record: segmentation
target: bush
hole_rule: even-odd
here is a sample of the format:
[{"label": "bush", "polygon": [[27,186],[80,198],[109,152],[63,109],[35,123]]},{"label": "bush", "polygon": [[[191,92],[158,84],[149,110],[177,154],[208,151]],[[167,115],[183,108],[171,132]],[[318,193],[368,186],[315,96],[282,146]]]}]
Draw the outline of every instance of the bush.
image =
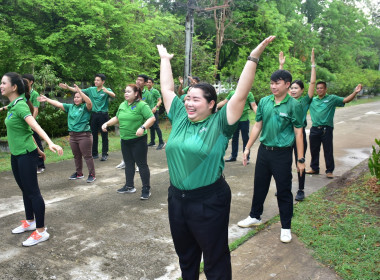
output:
[{"label": "bush", "polygon": [[45,131],[50,137],[59,137],[68,135],[67,114],[61,110],[56,108],[48,103],[43,104],[45,105],[41,105],[39,114],[38,115],[37,120],[39,124]]}]

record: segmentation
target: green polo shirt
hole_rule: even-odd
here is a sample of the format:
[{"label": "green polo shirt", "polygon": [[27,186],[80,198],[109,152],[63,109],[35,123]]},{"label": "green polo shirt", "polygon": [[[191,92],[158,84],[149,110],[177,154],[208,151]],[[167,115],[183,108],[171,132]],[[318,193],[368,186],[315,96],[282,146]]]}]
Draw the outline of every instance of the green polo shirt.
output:
[{"label": "green polo shirt", "polygon": [[216,113],[211,115],[203,121],[193,122],[189,120],[184,104],[178,97],[174,97],[168,116],[172,124],[172,129],[166,147],[166,153],[171,183],[180,190],[191,190],[214,183],[222,174],[224,167],[224,156],[229,140],[236,129],[238,122],[233,125],[228,125],[226,111],[225,107]]},{"label": "green polo shirt", "polygon": [[187,94],[184,94],[179,97],[182,102],[184,103],[185,101],[185,97],[186,99]]},{"label": "green polo shirt", "polygon": [[142,101],[146,102],[150,107],[150,105],[152,102],[152,97],[149,91],[150,90],[144,89],[142,92]]},{"label": "green polo shirt", "polygon": [[[119,108],[116,114],[119,122],[120,131],[120,135],[121,139],[126,140],[137,138],[139,137],[136,134],[137,130],[144,124],[146,120],[154,116],[149,106],[146,102],[142,101],[136,101],[129,105],[127,101],[122,102],[119,107]],[[147,130],[145,130],[143,135],[147,134]]]},{"label": "green polo shirt", "polygon": [[25,118],[32,115],[28,106],[22,96],[12,101],[8,106],[7,115],[5,119],[5,124],[7,129],[7,133],[8,143],[11,154],[15,156],[25,154],[29,152],[33,151],[37,148],[33,140],[33,134],[32,130],[28,124],[26,123]]},{"label": "green polo shirt", "polygon": [[306,96],[301,97],[295,100],[299,101],[302,107],[303,113],[303,127],[306,127],[307,125],[307,119],[306,121],[307,113],[308,109],[309,111],[310,104],[312,101],[312,99],[308,96],[310,95],[306,95]]},{"label": "green polo shirt", "polygon": [[188,86],[183,89],[184,93],[184,95],[186,95],[190,87],[191,86]]},{"label": "green polo shirt", "polygon": [[30,100],[33,106],[33,107],[38,108],[40,107],[40,102],[36,99],[39,97],[39,93],[33,89],[32,90],[30,93]]},{"label": "green polo shirt", "polygon": [[87,108],[86,103],[82,103],[78,105],[62,103],[65,111],[68,115],[68,131],[79,132],[84,132],[91,131],[89,123],[91,115],[90,111]]},{"label": "green polo shirt", "polygon": [[[247,97],[246,103],[245,103],[242,115],[239,121],[245,121],[249,120],[249,110],[251,109],[250,104],[254,102],[255,102],[254,96],[253,95],[250,91]],[[234,95],[235,91],[231,91],[226,98],[228,100],[230,100],[233,95]]]},{"label": "green polo shirt", "polygon": [[303,118],[302,107],[300,103],[288,94],[286,96],[279,104],[275,104],[275,99],[273,94],[260,99],[256,114],[256,122],[262,121],[262,129],[260,138],[260,142],[266,146],[273,147],[291,147],[295,140],[294,127],[299,128],[303,127]]},{"label": "green polo shirt", "polygon": [[[102,90],[102,88],[99,92],[96,87],[91,87],[86,89],[82,89],[82,92],[86,94],[90,99],[92,103],[92,112],[108,112],[109,102],[109,95]],[[107,90],[112,91],[109,87]]]},{"label": "green polo shirt", "polygon": [[160,92],[156,89],[152,87],[150,90],[145,90],[149,93],[150,97],[149,104],[148,104],[151,109],[153,109],[157,104],[159,98],[161,98],[161,96]]},{"label": "green polo shirt", "polygon": [[323,98],[319,98],[319,96],[314,97],[310,105],[310,114],[312,122],[312,126],[316,127],[321,126],[327,126],[334,127],[333,121],[336,107],[344,107],[345,103],[343,103],[344,97],[339,97],[335,95],[330,95],[326,94]]}]

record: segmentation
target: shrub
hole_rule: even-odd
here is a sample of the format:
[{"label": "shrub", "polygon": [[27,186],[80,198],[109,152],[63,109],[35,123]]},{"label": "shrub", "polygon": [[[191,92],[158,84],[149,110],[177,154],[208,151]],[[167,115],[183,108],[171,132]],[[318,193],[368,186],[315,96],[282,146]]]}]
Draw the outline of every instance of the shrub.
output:
[{"label": "shrub", "polygon": [[[376,176],[377,180],[378,180],[377,184],[380,184],[380,148],[377,152],[375,146],[372,146],[372,154],[370,158],[369,159],[368,165],[372,176]],[[376,144],[380,147],[380,139],[375,139]]]}]

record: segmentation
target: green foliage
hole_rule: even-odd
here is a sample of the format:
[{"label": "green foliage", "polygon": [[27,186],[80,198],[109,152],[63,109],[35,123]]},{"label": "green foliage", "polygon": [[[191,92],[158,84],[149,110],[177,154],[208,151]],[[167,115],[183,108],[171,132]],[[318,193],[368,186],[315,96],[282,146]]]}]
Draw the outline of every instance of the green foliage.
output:
[{"label": "green foliage", "polygon": [[64,136],[68,135],[67,114],[61,110],[47,103],[45,103],[43,107],[41,105],[38,117],[38,121],[39,125],[43,128],[50,137],[57,137]]},{"label": "green foliage", "polygon": [[34,87],[41,94],[45,95],[47,89],[49,89],[49,94],[54,94],[54,89],[59,81],[59,80],[56,76],[55,71],[53,70],[51,65],[45,64],[44,64],[39,71],[34,74],[34,78],[40,82],[36,83]]},{"label": "green foliage", "polygon": [[376,144],[379,146],[378,151],[376,150],[375,146],[372,146],[372,154],[370,158],[369,159],[368,164],[370,171],[371,175],[376,177],[378,180],[377,184],[380,184],[380,143],[380,139],[375,139]]}]

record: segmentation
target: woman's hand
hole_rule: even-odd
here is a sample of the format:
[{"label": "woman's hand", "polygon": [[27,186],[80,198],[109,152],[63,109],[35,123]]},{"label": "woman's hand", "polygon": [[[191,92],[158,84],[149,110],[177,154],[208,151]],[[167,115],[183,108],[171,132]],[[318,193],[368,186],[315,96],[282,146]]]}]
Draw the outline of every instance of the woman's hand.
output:
[{"label": "woman's hand", "polygon": [[44,162],[46,159],[46,154],[38,148],[37,149],[39,156],[39,158],[42,158]]},{"label": "woman's hand", "polygon": [[243,153],[243,166],[246,166],[248,162],[248,157],[250,153],[250,150],[249,149],[245,149]]},{"label": "woman's hand", "polygon": [[271,42],[275,39],[275,36],[269,36],[264,40],[251,52],[250,56],[255,58],[259,58],[260,56],[264,50],[268,45]]},{"label": "woman's hand", "polygon": [[286,58],[284,55],[282,51],[279,53],[279,59],[280,69],[283,69],[283,65],[285,64]]},{"label": "woman's hand", "polygon": [[171,60],[173,58],[174,54],[170,54],[168,53],[166,48],[162,45],[157,45],[157,48],[161,59],[167,59]]},{"label": "woman's hand", "polygon": [[59,83],[59,87],[63,89],[68,89],[68,85],[65,83]]},{"label": "woman's hand", "polygon": [[136,136],[141,137],[139,136],[143,136],[143,135],[145,131],[145,130],[140,127],[136,132]]},{"label": "woman's hand", "polygon": [[59,156],[62,156],[63,154],[63,150],[61,146],[60,148],[60,146],[53,143],[52,142],[49,146],[49,148],[52,152],[56,153],[57,152]]},{"label": "woman's hand", "polygon": [[101,128],[102,128],[103,133],[104,132],[108,132],[107,131],[108,124],[106,123],[104,123]]},{"label": "woman's hand", "polygon": [[42,95],[41,94],[38,98],[37,96],[37,100],[40,102],[46,102],[48,98],[46,96]]}]

